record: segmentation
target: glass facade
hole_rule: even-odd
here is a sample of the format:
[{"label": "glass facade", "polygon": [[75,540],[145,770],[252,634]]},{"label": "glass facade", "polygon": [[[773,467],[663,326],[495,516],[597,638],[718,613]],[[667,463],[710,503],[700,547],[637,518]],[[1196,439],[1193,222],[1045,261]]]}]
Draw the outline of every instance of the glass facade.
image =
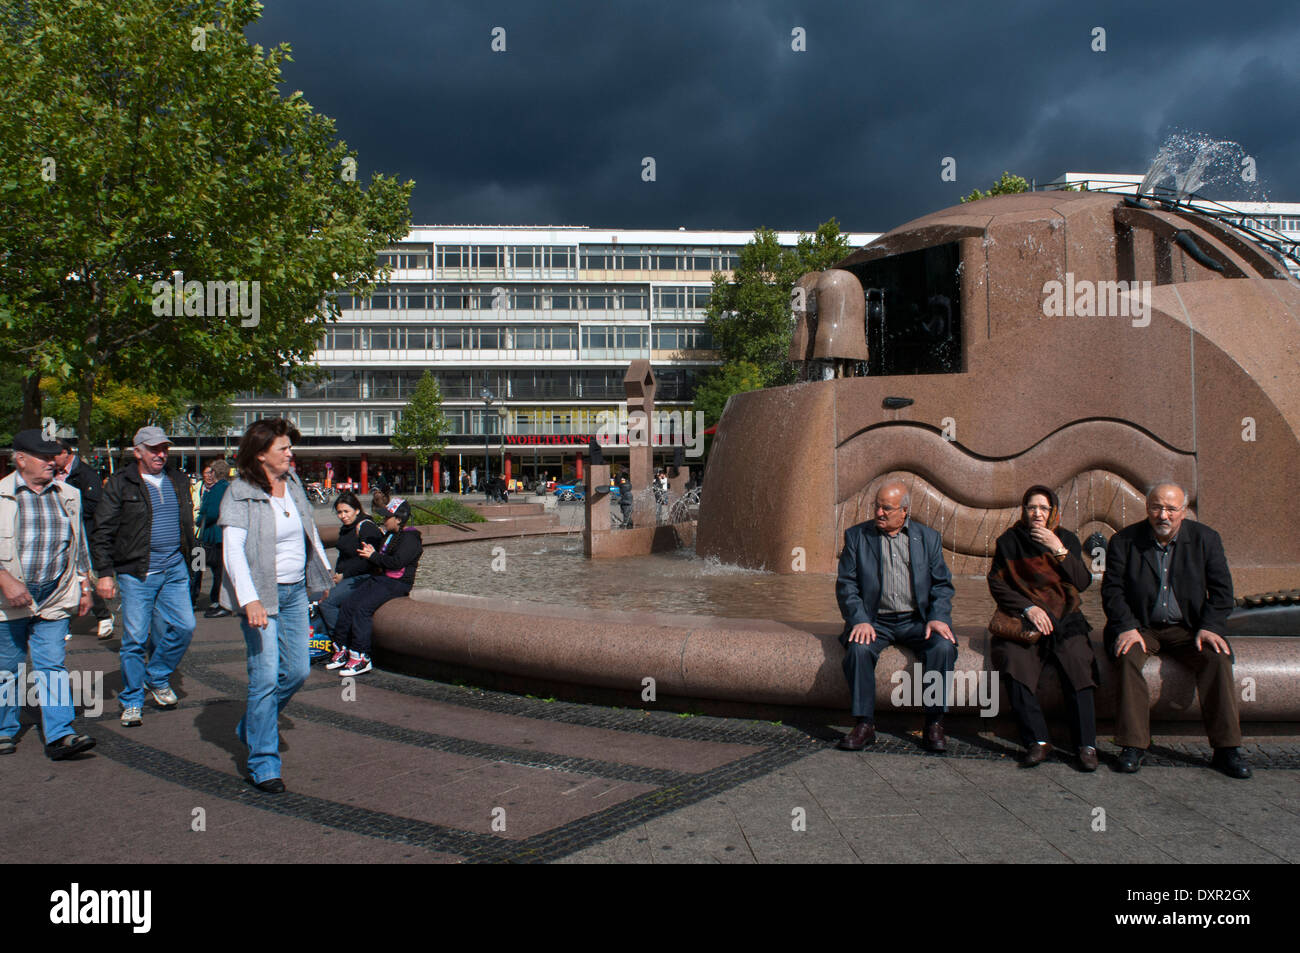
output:
[{"label": "glass facade", "polygon": [[[736,233],[726,243],[691,232],[637,233],[643,240],[587,241],[585,229],[415,228],[410,239],[380,251],[377,264],[390,270],[367,297],[343,290],[333,296],[340,317],[325,328],[314,356],[321,371],[317,380],[284,386],[279,394],[239,394],[231,437],[237,437],[252,419],[271,415],[292,417],[306,439],[303,454],[322,446],[346,451],[345,438],[382,450],[426,369],[438,379],[451,432],[468,442],[474,435],[554,435],[595,433],[598,413],[616,409],[625,398],[624,378],[629,360],[651,359],[658,384],[657,401],[665,409],[687,409],[700,375],[720,361],[705,322],[714,273],[733,271],[749,235]],[[481,453],[481,442],[447,449]],[[485,409],[481,396],[486,388],[495,404]]]}]

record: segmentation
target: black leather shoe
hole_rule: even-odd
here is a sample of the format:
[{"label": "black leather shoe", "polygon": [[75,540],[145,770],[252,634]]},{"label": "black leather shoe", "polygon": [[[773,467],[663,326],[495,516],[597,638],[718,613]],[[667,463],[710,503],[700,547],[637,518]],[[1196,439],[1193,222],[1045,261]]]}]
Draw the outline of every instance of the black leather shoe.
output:
[{"label": "black leather shoe", "polygon": [[284,782],[279,778],[270,778],[260,782],[254,781],[250,776],[247,781],[257,789],[267,793],[275,794],[284,793],[286,789]]},{"label": "black leather shoe", "polygon": [[93,748],[95,744],[94,739],[85,735],[71,734],[45,745],[45,753],[51,760],[62,760]]},{"label": "black leather shoe", "polygon": [[927,750],[938,753],[946,753],[946,737],[942,724],[937,722],[926,726],[924,730],[924,746]]},{"label": "black leather shoe", "polygon": [[1216,749],[1211,762],[1212,766],[1230,777],[1238,779],[1249,779],[1252,775],[1252,770],[1238,747]]},{"label": "black leather shoe", "polygon": [[1097,770],[1099,766],[1098,754],[1096,748],[1091,746],[1081,746],[1078,751],[1078,756],[1080,767],[1084,772],[1092,772]]},{"label": "black leather shoe", "polygon": [[209,619],[226,617],[232,615],[230,611],[219,605],[213,605],[204,611],[204,617]]},{"label": "black leather shoe", "polygon": [[1026,751],[1022,761],[1023,767],[1034,767],[1044,762],[1048,757],[1053,749],[1049,742],[1031,744]]},{"label": "black leather shoe", "polygon": [[838,744],[839,749],[851,751],[858,751],[875,742],[875,730],[873,722],[868,721],[860,721],[850,733],[842,738]]},{"label": "black leather shoe", "polygon": [[1118,770],[1122,773],[1134,773],[1138,772],[1142,761],[1143,753],[1143,749],[1127,746],[1122,748],[1117,763]]}]

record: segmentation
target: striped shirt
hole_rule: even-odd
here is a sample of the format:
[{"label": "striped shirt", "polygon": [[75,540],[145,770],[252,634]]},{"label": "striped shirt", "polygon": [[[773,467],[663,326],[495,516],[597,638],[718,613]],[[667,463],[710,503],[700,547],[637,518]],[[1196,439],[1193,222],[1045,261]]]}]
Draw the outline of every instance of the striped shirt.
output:
[{"label": "striped shirt", "polygon": [[[73,528],[62,507],[59,493],[54,480],[39,492],[25,482],[20,474],[16,474],[15,495],[18,506],[18,521],[16,539],[24,581],[29,587],[59,581],[68,572],[73,535]],[[76,571],[82,574],[89,573],[89,558],[83,533],[79,550],[75,555]]]},{"label": "striped shirt", "polygon": [[181,541],[179,508],[180,504],[171,481],[165,474],[154,475],[141,473],[152,507],[152,516],[149,573],[164,571],[183,560],[180,550]]}]

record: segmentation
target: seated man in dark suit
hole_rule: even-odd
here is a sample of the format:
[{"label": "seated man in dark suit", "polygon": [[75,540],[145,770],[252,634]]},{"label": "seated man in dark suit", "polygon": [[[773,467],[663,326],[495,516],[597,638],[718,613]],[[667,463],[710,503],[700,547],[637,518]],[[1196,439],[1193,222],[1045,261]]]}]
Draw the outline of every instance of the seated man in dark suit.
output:
[{"label": "seated man in dark suit", "polygon": [[925,673],[939,672],[943,689],[941,705],[926,707],[925,747],[938,753],[947,750],[942,720],[957,650],[950,624],[954,587],[943,557],[939,533],[907,519],[911,500],[904,484],[893,482],[882,485],[875,496],[875,520],[848,528],[839,561],[836,593],[845,628],[839,640],[846,650],[843,667],[851,692],[855,728],[839,743],[840,749],[857,751],[874,741],[875,668],[879,655],[889,644],[909,645],[922,659]]},{"label": "seated man in dark suit", "polygon": [[1234,778],[1249,778],[1252,771],[1238,749],[1241,738],[1230,647],[1224,637],[1226,621],[1234,603],[1231,577],[1219,534],[1194,520],[1185,522],[1186,492],[1174,483],[1154,486],[1147,498],[1148,518],[1116,532],[1110,541],[1101,591],[1107,622],[1104,634],[1107,650],[1119,659],[1119,685],[1116,740],[1122,747],[1118,767],[1124,773],[1138,772],[1144,750],[1150,745],[1148,688],[1141,671],[1149,655],[1165,654],[1188,665],[1195,671],[1204,724],[1215,752],[1212,765]]}]

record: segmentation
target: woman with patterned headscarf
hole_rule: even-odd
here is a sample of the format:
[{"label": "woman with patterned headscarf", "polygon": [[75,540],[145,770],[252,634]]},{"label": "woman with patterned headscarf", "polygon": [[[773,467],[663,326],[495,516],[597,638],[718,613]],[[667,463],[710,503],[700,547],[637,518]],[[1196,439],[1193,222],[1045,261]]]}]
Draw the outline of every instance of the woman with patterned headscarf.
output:
[{"label": "woman with patterned headscarf", "polygon": [[992,663],[1009,681],[1008,692],[1026,750],[1023,765],[1032,768],[1046,759],[1051,750],[1046,722],[1035,693],[1041,673],[1050,660],[1058,669],[1072,736],[1082,769],[1091,772],[1097,768],[1094,690],[1099,683],[1099,670],[1088,633],[1092,629],[1080,610],[1080,593],[1093,582],[1077,535],[1059,527],[1060,507],[1056,494],[1046,486],[1033,485],[1023,494],[1021,518],[999,537],[988,581],[990,591],[1000,610],[1018,619],[1025,630],[1040,635],[1034,645],[1010,638],[993,638]]}]

